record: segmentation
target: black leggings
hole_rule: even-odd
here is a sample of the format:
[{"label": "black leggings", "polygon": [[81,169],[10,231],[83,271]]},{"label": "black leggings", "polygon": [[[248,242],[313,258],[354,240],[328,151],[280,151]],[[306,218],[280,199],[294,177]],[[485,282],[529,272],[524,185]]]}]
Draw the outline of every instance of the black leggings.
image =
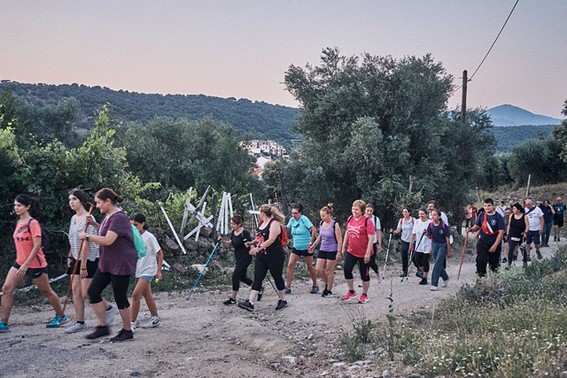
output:
[{"label": "black leggings", "polygon": [[369,268],[370,262],[367,264],[364,263],[364,258],[355,257],[347,251],[345,258],[344,265],[344,273],[345,279],[353,279],[353,269],[358,261],[361,278],[362,281],[369,281],[370,279],[369,272]]},{"label": "black leggings", "polygon": [[409,249],[410,243],[405,241],[401,240],[401,253],[402,261],[403,273],[407,275],[408,270],[409,260]]},{"label": "black leggings", "polygon": [[232,291],[238,291],[240,287],[240,281],[250,286],[252,285],[253,281],[247,277],[247,270],[252,261],[252,256],[247,254],[240,256],[235,254],[236,264],[235,269],[232,276]]},{"label": "black leggings", "polygon": [[378,273],[379,269],[376,259],[377,259],[377,243],[373,244],[373,253],[370,259],[370,261],[368,265],[375,273]]},{"label": "black leggings", "polygon": [[429,267],[430,269],[429,262],[430,255],[429,253],[425,253],[414,251],[414,256],[413,261],[415,265],[417,268],[421,268],[424,272],[429,272]]},{"label": "black leggings", "polygon": [[90,303],[93,304],[99,303],[103,300],[101,294],[106,287],[111,283],[114,294],[114,298],[117,305],[118,309],[127,309],[130,305],[127,295],[130,279],[130,275],[114,275],[110,273],[104,273],[99,270],[97,270],[88,289],[88,294],[90,299]]},{"label": "black leggings", "polygon": [[274,252],[269,252],[265,254],[260,253],[256,255],[255,264],[254,280],[252,286],[252,290],[260,291],[262,286],[263,281],[269,271],[273,278],[277,289],[281,291],[286,287],[282,276],[285,259],[285,253],[282,251],[276,251]]}]

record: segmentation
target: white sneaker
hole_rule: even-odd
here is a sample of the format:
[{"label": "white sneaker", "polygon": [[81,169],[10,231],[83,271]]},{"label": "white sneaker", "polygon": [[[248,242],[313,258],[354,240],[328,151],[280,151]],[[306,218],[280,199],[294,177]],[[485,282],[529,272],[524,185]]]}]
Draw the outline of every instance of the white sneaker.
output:
[{"label": "white sneaker", "polygon": [[438,287],[436,286],[431,286],[430,290],[433,291],[437,291],[438,289]]},{"label": "white sneaker", "polygon": [[70,333],[74,333],[86,330],[88,327],[85,325],[87,324],[75,322],[73,325],[65,329],[65,333],[70,334]]},{"label": "white sneaker", "polygon": [[449,277],[447,280],[443,280],[443,284],[441,285],[445,288],[448,287]]},{"label": "white sneaker", "polygon": [[111,308],[105,311],[105,317],[106,325],[109,326],[113,323],[116,313],[117,307],[112,304],[110,304]]},{"label": "white sneaker", "polygon": [[137,323],[136,321],[132,321],[131,324],[131,330],[134,334],[136,331],[137,327]]},{"label": "white sneaker", "polygon": [[143,328],[152,328],[157,327],[160,323],[160,317],[158,316],[154,317],[151,317],[147,322],[142,325]]}]

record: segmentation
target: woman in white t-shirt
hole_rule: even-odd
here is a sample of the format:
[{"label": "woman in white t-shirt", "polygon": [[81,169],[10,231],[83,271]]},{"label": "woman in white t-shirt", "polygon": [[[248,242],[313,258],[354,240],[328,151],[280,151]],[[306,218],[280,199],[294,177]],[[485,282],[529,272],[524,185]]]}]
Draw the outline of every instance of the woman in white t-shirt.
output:
[{"label": "woman in white t-shirt", "polygon": [[150,312],[151,318],[141,326],[144,328],[152,328],[158,326],[160,322],[156,305],[151,288],[151,283],[155,276],[157,283],[162,277],[161,269],[163,261],[163,252],[157,240],[154,235],[147,231],[146,220],[144,214],[138,213],[132,218],[131,223],[137,228],[141,235],[147,251],[146,256],[137,260],[136,276],[137,280],[136,285],[132,294],[132,304],[131,308],[132,314],[132,320],[131,329],[135,332],[137,325],[137,317],[140,309],[141,297],[143,296]]},{"label": "woman in white t-shirt", "polygon": [[421,285],[427,285],[428,283],[427,278],[429,270],[429,257],[431,250],[431,241],[425,234],[429,225],[431,222],[425,209],[419,209],[419,217],[416,221],[413,227],[409,246],[410,254],[413,250],[413,261],[418,270],[415,275],[423,279],[418,283]]},{"label": "woman in white t-shirt", "polygon": [[403,218],[400,219],[395,230],[391,230],[392,233],[397,234],[401,234],[401,248],[402,266],[403,270],[399,277],[406,277],[408,273],[410,243],[414,225],[416,220],[411,216],[411,210],[407,207],[403,207],[402,212]]}]

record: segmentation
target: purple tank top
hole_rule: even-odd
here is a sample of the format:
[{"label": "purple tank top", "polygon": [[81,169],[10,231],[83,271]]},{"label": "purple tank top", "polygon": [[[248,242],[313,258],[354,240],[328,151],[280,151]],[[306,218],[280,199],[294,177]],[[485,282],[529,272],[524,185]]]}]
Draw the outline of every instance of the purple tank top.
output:
[{"label": "purple tank top", "polygon": [[320,227],[320,234],[321,238],[320,251],[329,252],[334,252],[338,251],[338,247],[336,237],[334,233],[336,223],[333,219],[329,228],[324,228],[322,224]]}]

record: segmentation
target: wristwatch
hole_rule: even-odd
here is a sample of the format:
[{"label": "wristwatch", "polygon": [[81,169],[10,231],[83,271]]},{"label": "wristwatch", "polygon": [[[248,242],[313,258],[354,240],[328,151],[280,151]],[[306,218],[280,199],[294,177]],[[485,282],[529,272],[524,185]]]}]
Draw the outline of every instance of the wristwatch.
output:
[{"label": "wristwatch", "polygon": [[89,241],[89,234],[87,234],[85,238],[86,241]]}]

